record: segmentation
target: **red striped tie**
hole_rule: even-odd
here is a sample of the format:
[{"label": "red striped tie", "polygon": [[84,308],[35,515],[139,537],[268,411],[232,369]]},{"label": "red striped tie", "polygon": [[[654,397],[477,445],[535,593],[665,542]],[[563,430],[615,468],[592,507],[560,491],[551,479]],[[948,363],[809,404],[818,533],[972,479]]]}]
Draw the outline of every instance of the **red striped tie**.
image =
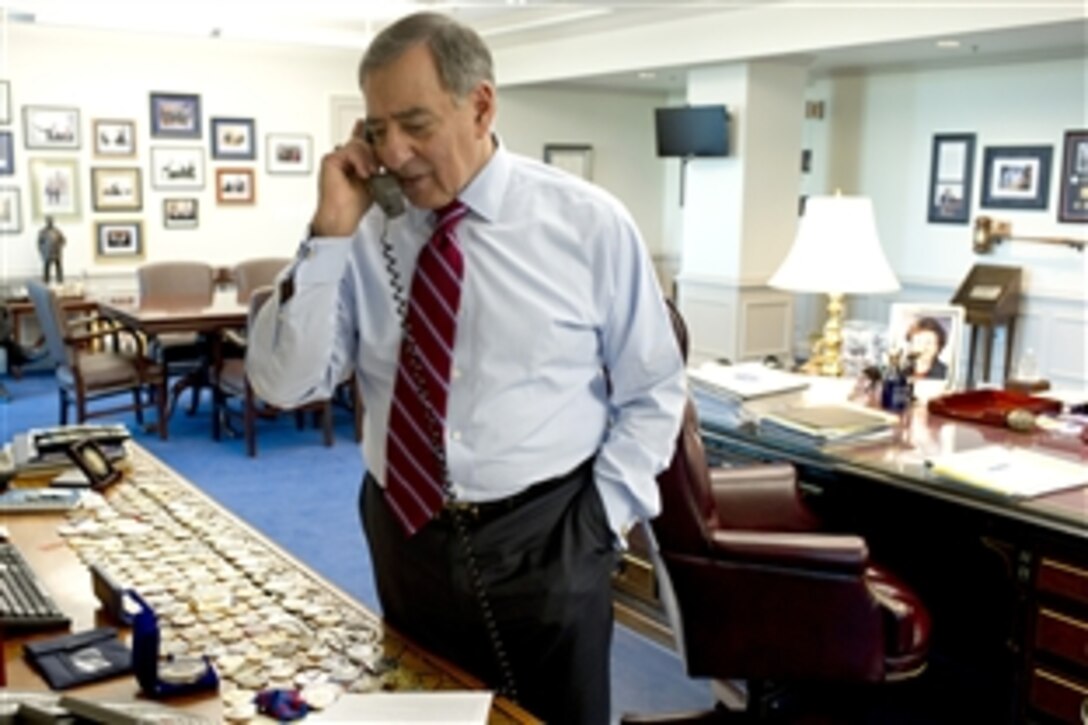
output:
[{"label": "red striped tie", "polygon": [[386,459],[386,486],[387,500],[408,535],[414,534],[441,509],[444,499],[445,477],[444,431],[449,381],[464,265],[462,253],[453,230],[469,210],[460,202],[455,200],[437,211],[437,224],[430,241],[419,253],[405,317],[406,334],[402,342],[389,419]]}]

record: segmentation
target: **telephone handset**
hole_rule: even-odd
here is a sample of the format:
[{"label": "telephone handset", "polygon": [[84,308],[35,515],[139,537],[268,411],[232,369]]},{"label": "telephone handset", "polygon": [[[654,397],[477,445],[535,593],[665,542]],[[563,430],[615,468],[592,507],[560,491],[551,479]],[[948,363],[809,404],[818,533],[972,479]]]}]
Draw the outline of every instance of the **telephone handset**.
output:
[{"label": "telephone handset", "polygon": [[369,177],[368,182],[369,189],[372,197],[387,217],[396,218],[405,212],[405,202],[398,184],[394,178],[387,173],[384,173]]}]

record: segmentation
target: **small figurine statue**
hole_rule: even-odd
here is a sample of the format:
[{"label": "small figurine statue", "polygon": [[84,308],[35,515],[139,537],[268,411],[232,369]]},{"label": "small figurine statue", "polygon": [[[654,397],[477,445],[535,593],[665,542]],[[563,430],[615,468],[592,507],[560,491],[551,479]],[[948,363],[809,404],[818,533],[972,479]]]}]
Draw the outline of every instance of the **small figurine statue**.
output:
[{"label": "small figurine statue", "polygon": [[50,280],[51,268],[55,268],[58,283],[63,283],[62,253],[66,240],[62,232],[54,226],[53,216],[45,216],[46,226],[40,230],[38,237],[38,246],[43,265],[43,281],[48,284]]}]

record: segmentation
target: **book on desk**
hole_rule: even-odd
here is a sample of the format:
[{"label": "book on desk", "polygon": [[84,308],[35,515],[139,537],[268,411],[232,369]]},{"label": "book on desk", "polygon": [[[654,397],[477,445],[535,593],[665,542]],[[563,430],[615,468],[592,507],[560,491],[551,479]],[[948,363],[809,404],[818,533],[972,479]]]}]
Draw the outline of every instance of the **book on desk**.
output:
[{"label": "book on desk", "polygon": [[1028,448],[996,445],[989,445],[969,450],[943,454],[927,460],[927,466],[937,475],[990,490],[1013,498],[1029,498],[1069,488],[1088,485],[1088,467],[1083,464]]},{"label": "book on desk", "polygon": [[746,362],[733,365],[724,365],[711,360],[697,367],[689,368],[687,374],[693,386],[713,395],[739,401],[746,401],[764,397],[803,390],[809,386],[808,380],[803,376],[772,368],[758,362]]},{"label": "book on desk", "polygon": [[894,416],[881,411],[852,405],[832,404],[792,406],[767,413],[760,418],[758,423],[761,434],[804,445],[813,446],[878,439],[890,435],[898,419]]}]

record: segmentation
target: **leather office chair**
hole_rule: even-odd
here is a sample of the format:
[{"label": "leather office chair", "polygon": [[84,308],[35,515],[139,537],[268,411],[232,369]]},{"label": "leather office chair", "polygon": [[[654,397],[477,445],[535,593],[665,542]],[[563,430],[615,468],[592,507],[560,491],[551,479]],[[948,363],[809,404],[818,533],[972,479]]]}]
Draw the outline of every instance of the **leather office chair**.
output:
[{"label": "leather office chair", "polygon": [[[138,424],[143,425],[143,409],[153,405],[157,408],[159,434],[162,439],[167,439],[166,398],[166,380],[163,368],[145,357],[142,338],[133,331],[109,325],[91,315],[69,320],[52,288],[32,280],[27,286],[50,355],[56,367],[55,373],[59,384],[60,424],[68,423],[68,406],[74,404],[77,422],[83,423],[87,418],[105,416],[129,410],[134,411]],[[129,339],[133,352],[123,352],[117,349],[94,351],[91,344],[109,337],[118,342],[122,333]],[[132,395],[132,404],[96,409],[88,407],[91,401],[123,394]],[[154,390],[154,403],[144,398],[144,393]]]},{"label": "leather office chair", "polygon": [[[784,705],[790,684],[817,683],[824,689],[836,683],[873,683],[909,678],[925,668],[931,624],[927,609],[904,583],[869,559],[866,542],[859,536],[819,533],[819,522],[803,501],[790,464],[768,464],[709,470],[694,405],[689,399],[672,464],[659,477],[663,513],[652,522],[652,552],[661,591],[688,674],[715,679],[719,692],[729,692],[728,680],[746,681],[748,715],[769,715]],[[729,721],[729,712],[721,703],[715,712],[661,717],[625,716],[624,723]],[[687,355],[687,330],[675,308],[670,307],[685,360]]]},{"label": "leather office chair", "polygon": [[239,303],[244,304],[248,302],[253,291],[260,287],[273,284],[278,273],[291,263],[291,258],[258,258],[245,260],[234,266],[232,274],[236,290],[236,298]]},{"label": "leather office chair", "polygon": [[[142,265],[137,270],[140,307],[164,309],[204,308],[212,303],[215,291],[215,270],[210,264],[194,261],[167,261]],[[147,342],[150,356],[164,367],[168,378],[184,372],[188,374],[185,382],[192,387],[189,414],[195,413],[204,379],[203,367],[208,364],[209,344],[204,336],[194,332],[172,332],[157,335]],[[180,393],[183,386],[175,386],[175,399]]]},{"label": "leather office chair", "polygon": [[[294,412],[297,424],[300,429],[304,427],[305,413],[313,411],[322,429],[324,446],[331,447],[334,441],[333,432],[332,401],[328,399],[314,401],[288,411],[267,404],[257,398],[246,375],[244,357],[221,357],[215,362],[213,374],[213,440],[221,440],[223,422],[230,413],[228,401],[231,397],[241,401],[241,410],[247,456],[256,457],[256,422],[258,417],[273,417],[281,412]],[[249,298],[248,319],[250,324],[260,309],[272,295],[273,287],[264,286],[253,290]],[[244,349],[245,340],[237,337],[232,343]],[[357,427],[356,436],[362,435]]]}]

